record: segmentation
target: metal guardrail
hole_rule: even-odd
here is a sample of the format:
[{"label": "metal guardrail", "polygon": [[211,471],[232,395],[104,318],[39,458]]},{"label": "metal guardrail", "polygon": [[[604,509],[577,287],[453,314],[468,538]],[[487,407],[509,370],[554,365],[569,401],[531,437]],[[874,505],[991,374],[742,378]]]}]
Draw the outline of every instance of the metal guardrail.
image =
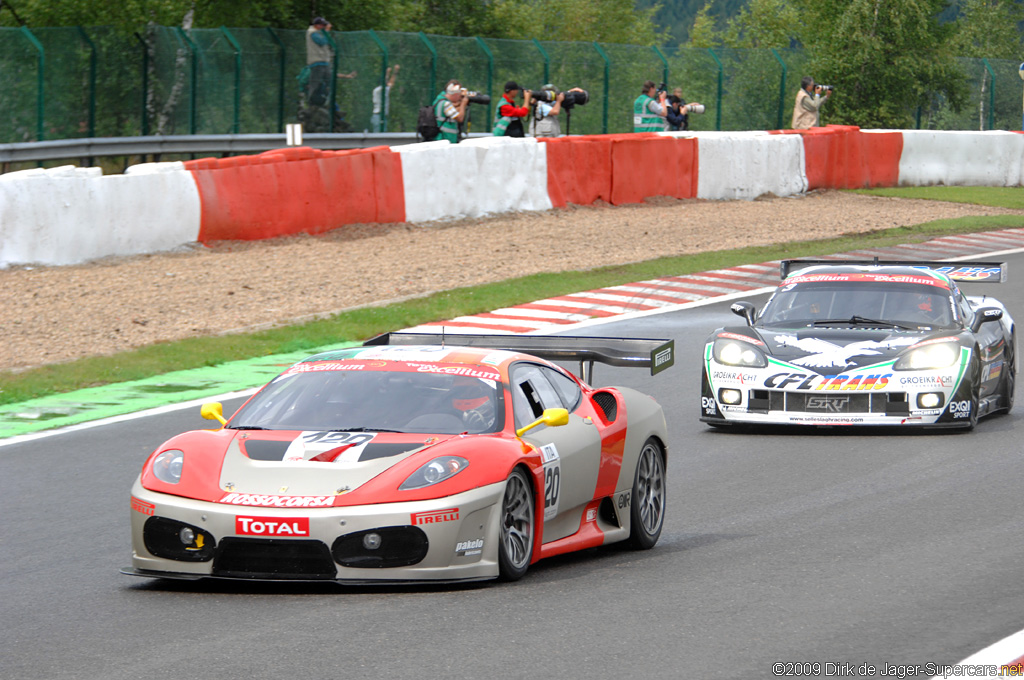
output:
[{"label": "metal guardrail", "polygon": [[[194,135],[82,138],[21,143],[0,144],[0,163],[33,162],[67,159],[90,159],[100,157],[140,156],[156,160],[165,155],[200,154],[225,155],[251,154],[286,147],[286,134]],[[410,132],[389,133],[316,133],[303,135],[303,146],[326,150],[355,149],[410,144],[418,141],[416,133]],[[486,137],[486,133],[470,133],[470,137]]]}]

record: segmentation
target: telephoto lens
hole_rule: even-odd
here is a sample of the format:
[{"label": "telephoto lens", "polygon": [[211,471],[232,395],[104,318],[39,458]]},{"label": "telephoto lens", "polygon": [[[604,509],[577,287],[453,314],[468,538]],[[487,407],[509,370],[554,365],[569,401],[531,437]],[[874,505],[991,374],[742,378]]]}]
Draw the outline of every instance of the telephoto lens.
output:
[{"label": "telephoto lens", "polygon": [[564,93],[563,106],[565,108],[571,108],[577,105],[584,105],[588,103],[589,99],[589,95],[587,91],[581,89],[576,91],[568,91]]}]

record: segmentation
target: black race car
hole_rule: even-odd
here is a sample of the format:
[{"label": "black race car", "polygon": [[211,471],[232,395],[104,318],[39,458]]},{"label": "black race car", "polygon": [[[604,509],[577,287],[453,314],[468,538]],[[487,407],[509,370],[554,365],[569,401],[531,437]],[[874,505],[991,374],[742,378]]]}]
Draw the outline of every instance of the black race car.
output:
[{"label": "black race car", "polygon": [[700,419],[714,426],[739,424],[850,425],[878,426],[897,425],[973,428],[981,416],[1011,409],[1014,397],[1016,344],[1014,322],[1004,305],[995,298],[966,296],[956,282],[1004,282],[1006,264],[985,262],[966,263],[816,260],[789,260],[781,263],[782,282],[760,312],[750,302],[736,302],[731,310],[747,320],[744,326],[720,328],[709,336],[703,352]]}]

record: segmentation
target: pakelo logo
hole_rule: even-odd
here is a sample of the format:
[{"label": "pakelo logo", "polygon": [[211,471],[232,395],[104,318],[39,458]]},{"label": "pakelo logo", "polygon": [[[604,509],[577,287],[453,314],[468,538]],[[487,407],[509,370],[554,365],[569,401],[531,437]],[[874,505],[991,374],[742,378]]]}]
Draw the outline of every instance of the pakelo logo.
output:
[{"label": "pakelo logo", "polygon": [[482,553],[482,549],[484,545],[484,539],[475,539],[471,540],[458,542],[455,549],[456,556],[467,556],[478,555]]},{"label": "pakelo logo", "polygon": [[411,523],[415,525],[432,524],[457,520],[459,519],[459,507],[446,509],[416,513],[411,514]]},{"label": "pakelo logo", "polygon": [[270,517],[256,517],[236,516],[235,533],[241,535],[284,537],[309,536],[309,518],[290,518],[286,519]]},{"label": "pakelo logo", "polygon": [[949,405],[949,411],[954,419],[960,419],[969,418],[971,414],[971,401],[967,400],[961,401],[952,401]]}]

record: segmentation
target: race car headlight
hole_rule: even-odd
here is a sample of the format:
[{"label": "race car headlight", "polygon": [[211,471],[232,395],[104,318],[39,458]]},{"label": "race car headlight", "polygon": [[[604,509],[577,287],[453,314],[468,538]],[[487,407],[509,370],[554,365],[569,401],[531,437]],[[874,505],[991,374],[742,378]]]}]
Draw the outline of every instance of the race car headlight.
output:
[{"label": "race car headlight", "polygon": [[418,489],[435,484],[450,478],[464,469],[468,466],[468,460],[455,456],[442,456],[429,461],[414,472],[399,486],[400,490]]},{"label": "race car headlight", "polygon": [[896,361],[893,366],[894,370],[924,370],[945,368],[954,364],[959,359],[959,345],[952,343],[937,343],[920,347],[905,354]]},{"label": "race car headlight", "polygon": [[184,453],[179,450],[166,450],[157,455],[153,461],[152,468],[154,475],[161,481],[171,484],[176,484],[180,481],[183,467],[184,457]]},{"label": "race car headlight", "polygon": [[719,338],[715,342],[713,348],[713,356],[718,363],[732,366],[763,367],[767,366],[767,359],[764,353],[750,345],[736,340]]}]

